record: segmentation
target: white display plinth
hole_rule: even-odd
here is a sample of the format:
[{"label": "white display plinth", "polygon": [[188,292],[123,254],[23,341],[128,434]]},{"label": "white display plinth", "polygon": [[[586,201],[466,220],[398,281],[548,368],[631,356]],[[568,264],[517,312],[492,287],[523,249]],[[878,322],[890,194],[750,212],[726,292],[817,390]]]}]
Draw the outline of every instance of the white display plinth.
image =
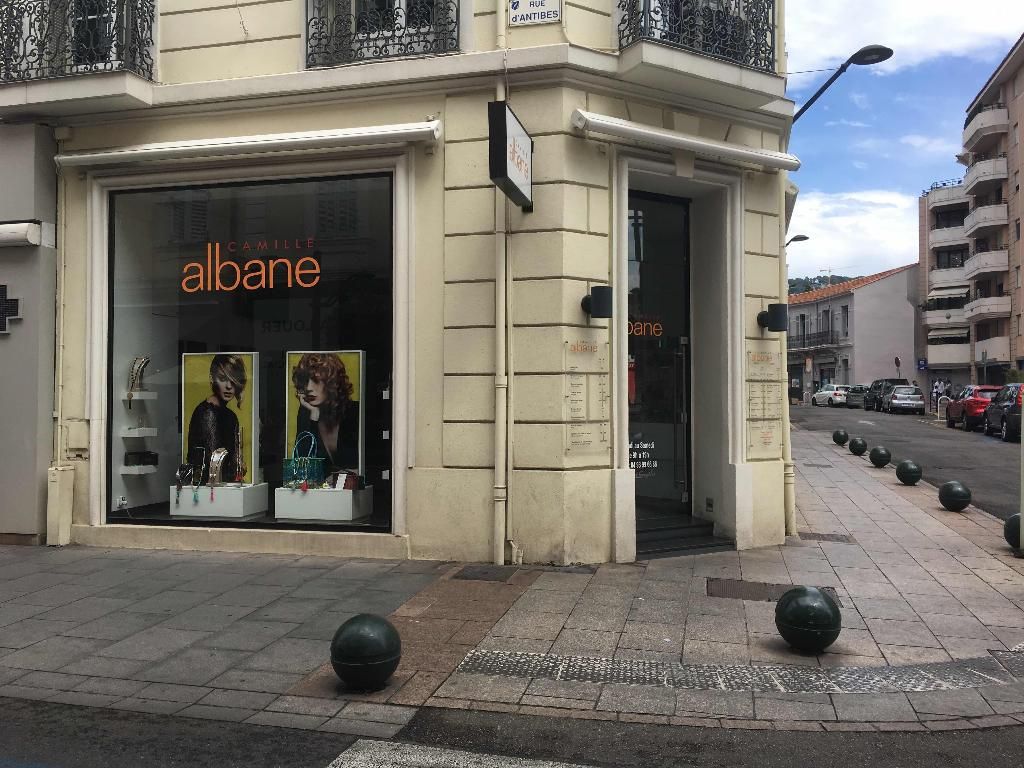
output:
[{"label": "white display plinth", "polygon": [[371,486],[360,490],[332,489],[311,489],[305,492],[300,490],[282,487],[275,489],[275,518],[279,520],[325,521],[345,522],[369,516],[372,512],[373,490]]},{"label": "white display plinth", "polygon": [[236,485],[218,486],[213,489],[214,497],[211,502],[209,486],[198,486],[198,500],[194,502],[192,488],[188,485],[183,486],[177,504],[175,500],[177,493],[175,485],[170,487],[170,512],[173,517],[185,517],[245,519],[261,515],[268,510],[268,486],[265,482],[253,485]]}]

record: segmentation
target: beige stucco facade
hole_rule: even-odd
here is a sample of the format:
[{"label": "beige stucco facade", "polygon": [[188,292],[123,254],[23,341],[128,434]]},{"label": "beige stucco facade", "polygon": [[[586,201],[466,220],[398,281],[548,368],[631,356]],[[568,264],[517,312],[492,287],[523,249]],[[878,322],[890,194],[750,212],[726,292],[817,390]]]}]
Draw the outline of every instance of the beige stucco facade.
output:
[{"label": "beige stucco facade", "polygon": [[[634,560],[635,526],[625,413],[624,318],[591,320],[579,303],[595,284],[622,291],[626,190],[641,189],[684,197],[692,203],[694,515],[712,518],[716,533],[745,548],[780,544],[786,535],[785,460],[788,442],[784,335],[763,331],[756,317],[770,303],[784,301],[787,173],[778,168],[573,128],[577,110],[620,119],[629,124],[780,156],[786,151],[792,105],[783,98],[784,78],[645,41],[639,63],[618,50],[615,7],[607,0],[564,4],[564,23],[495,31],[506,15],[489,0],[460,3],[460,53],[305,70],[305,3],[289,0],[225,8],[214,0],[160,0],[156,83],[130,83],[131,105],[95,109],[81,92],[66,97],[21,84],[3,109],[13,116],[20,98],[57,112],[57,340],[53,466],[74,467],[72,539],[88,544],[489,561],[497,556],[545,564]],[[382,169],[396,178],[394,504],[392,533],[259,530],[106,524],[105,514],[107,351],[106,196],[112,189],[269,178],[304,178]],[[489,180],[487,104],[502,92],[534,140],[532,213],[510,205]],[[301,148],[183,153],[151,160],[134,150],[206,141],[413,124],[439,122],[439,140],[320,144]],[[579,426],[566,412],[567,378],[582,372],[599,401],[584,426],[595,443],[581,451],[574,444]],[[496,416],[496,356],[505,345],[507,412]],[[507,504],[497,504],[495,461],[507,454]],[[83,89],[124,75],[95,74],[78,77]],[[0,510],[0,532],[30,534],[7,521]],[[127,103],[115,82],[115,103],[100,94],[92,104]],[[50,517],[69,512],[51,499]]]}]

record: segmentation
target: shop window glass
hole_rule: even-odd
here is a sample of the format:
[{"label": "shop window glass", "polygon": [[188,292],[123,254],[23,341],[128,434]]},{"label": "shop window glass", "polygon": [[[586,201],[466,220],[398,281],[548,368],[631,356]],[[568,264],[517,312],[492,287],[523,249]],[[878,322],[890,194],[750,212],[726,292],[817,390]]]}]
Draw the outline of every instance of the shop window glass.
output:
[{"label": "shop window glass", "polygon": [[391,178],[385,174],[314,180],[131,191],[111,195],[111,319],[108,520],[259,527],[337,527],[388,531],[391,521],[391,394],[393,263]]}]

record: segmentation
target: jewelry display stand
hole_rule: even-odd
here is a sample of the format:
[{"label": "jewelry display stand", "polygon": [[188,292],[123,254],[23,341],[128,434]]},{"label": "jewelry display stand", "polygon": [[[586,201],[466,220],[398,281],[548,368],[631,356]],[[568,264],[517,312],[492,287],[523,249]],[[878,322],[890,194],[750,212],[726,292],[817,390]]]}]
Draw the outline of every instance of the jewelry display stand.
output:
[{"label": "jewelry display stand", "polygon": [[372,512],[373,494],[372,485],[362,489],[352,490],[339,488],[335,489],[326,488],[312,489],[305,491],[283,487],[275,488],[275,518],[279,520],[348,522],[369,516]]},{"label": "jewelry display stand", "polygon": [[169,489],[170,512],[172,517],[245,519],[261,516],[268,510],[268,483],[259,483],[254,485],[225,485],[213,487],[213,498],[211,502],[211,488],[205,485],[196,487],[198,497],[194,500],[192,486],[184,484],[176,504],[177,487],[172,485]]}]

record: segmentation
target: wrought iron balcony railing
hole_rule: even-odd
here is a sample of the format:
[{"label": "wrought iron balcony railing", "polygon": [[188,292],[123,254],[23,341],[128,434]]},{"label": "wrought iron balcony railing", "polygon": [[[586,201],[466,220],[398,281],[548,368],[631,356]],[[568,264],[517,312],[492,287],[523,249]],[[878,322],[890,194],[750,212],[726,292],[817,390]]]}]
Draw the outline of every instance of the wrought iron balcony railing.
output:
[{"label": "wrought iron balcony railing", "polygon": [[833,346],[839,343],[840,336],[838,331],[822,331],[811,333],[791,333],[787,335],[787,347],[791,350],[804,350],[828,346]]},{"label": "wrought iron balcony railing", "polygon": [[97,72],[127,71],[152,80],[154,70],[153,39],[156,0],[1,0],[0,5],[0,84]]},{"label": "wrought iron balcony railing", "polygon": [[620,49],[642,40],[663,43],[766,72],[776,71],[775,0],[618,0],[620,15],[618,27]]},{"label": "wrought iron balcony railing", "polygon": [[458,52],[459,0],[307,0],[307,67],[314,68],[387,58],[444,54]]}]

